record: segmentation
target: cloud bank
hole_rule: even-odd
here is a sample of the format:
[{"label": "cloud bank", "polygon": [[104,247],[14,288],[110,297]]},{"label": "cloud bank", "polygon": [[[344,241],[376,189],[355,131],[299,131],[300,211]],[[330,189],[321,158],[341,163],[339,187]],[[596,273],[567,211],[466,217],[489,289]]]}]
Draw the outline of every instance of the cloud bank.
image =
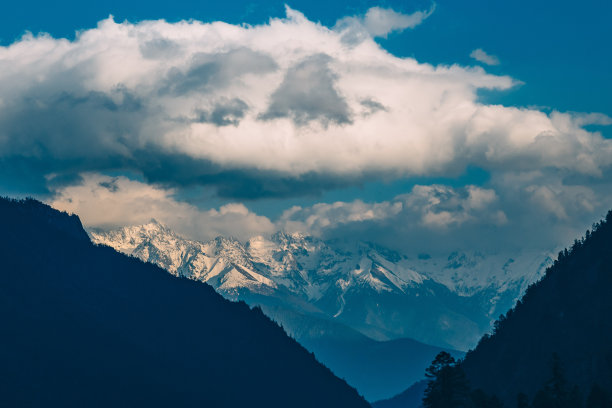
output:
[{"label": "cloud bank", "polygon": [[241,203],[228,203],[217,209],[201,210],[189,204],[177,200],[173,197],[174,191],[159,188],[121,176],[114,177],[95,174],[85,174],[80,184],[63,187],[50,203],[53,207],[78,214],[86,225],[97,228],[111,229],[129,225],[135,225],[147,223],[152,219],[160,220],[185,235],[202,240],[211,239],[218,236],[232,236],[244,241],[255,235],[267,235],[275,232],[275,227],[269,219],[251,212]]},{"label": "cloud bank", "polygon": [[505,251],[512,253],[529,248],[549,251],[572,242],[576,235],[592,222],[594,211],[608,204],[612,198],[610,193],[597,195],[592,188],[580,185],[565,186],[538,182],[539,174],[520,175],[532,183],[518,183],[514,180],[504,180],[492,188],[470,185],[454,187],[439,184],[415,185],[411,190],[388,201],[366,202],[359,199],[290,207],[273,219],[254,213],[240,202],[229,202],[217,208],[202,209],[184,202],[175,196],[176,190],[158,187],[122,176],[107,176],[96,174],[85,174],[79,183],[60,188],[50,204],[56,208],[79,214],[86,226],[107,229],[145,223],[154,218],[163,222],[185,236],[205,241],[220,235],[235,237],[243,241],[258,235],[267,236],[278,230],[307,233],[326,239],[355,240],[375,242],[394,249],[411,253],[427,253],[445,256],[453,250]]},{"label": "cloud bank", "polygon": [[[330,29],[287,7],[286,17],[255,26],[222,23],[144,21],[136,24],[105,19],[95,28],[79,32],[74,41],[29,35],[0,50],[0,186],[15,185],[51,194],[54,205],[82,214],[87,223],[98,226],[133,223],[156,216],[198,237],[225,232],[241,237],[277,228],[302,229],[325,236],[361,229],[371,236],[383,236],[384,227],[396,234],[445,234],[485,226],[521,229],[546,212],[551,222],[573,230],[586,219],[596,218],[609,205],[612,158],[612,141],[584,128],[590,124],[610,124],[606,115],[553,112],[485,104],[478,100],[479,90],[508,90],[518,82],[507,76],[490,75],[481,67],[434,66],[387,53],[374,39],[421,24],[435,9],[407,15],[374,6],[363,15],[343,18]],[[289,209],[273,221],[250,212],[239,202],[246,199],[297,197],[372,181],[420,177],[456,177],[470,167],[479,168],[491,176],[486,185],[454,187],[435,184],[419,186],[392,200],[368,203],[357,200]],[[204,211],[180,201],[181,192],[194,186],[210,189],[233,205]],[[496,62],[495,58],[477,49],[472,56],[487,64]],[[98,214],[102,201],[111,210]],[[195,218],[198,231],[184,220]],[[136,175],[109,179],[109,174]]]}]

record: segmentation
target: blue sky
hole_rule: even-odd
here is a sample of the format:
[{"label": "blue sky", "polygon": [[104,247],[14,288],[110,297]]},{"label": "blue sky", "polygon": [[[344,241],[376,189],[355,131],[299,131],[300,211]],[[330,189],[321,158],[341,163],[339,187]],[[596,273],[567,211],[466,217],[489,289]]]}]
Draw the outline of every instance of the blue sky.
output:
[{"label": "blue sky", "polygon": [[[5,4],[0,19],[0,43],[7,66],[24,66],[2,79],[15,88],[3,95],[8,107],[0,121],[0,171],[0,191],[4,194],[33,194],[66,209],[83,213],[86,224],[105,227],[141,221],[141,216],[125,215],[137,192],[158,200],[139,212],[143,216],[153,215],[188,235],[205,238],[201,225],[242,238],[282,227],[326,236],[357,235],[374,240],[382,236],[386,244],[417,234],[429,237],[427,245],[468,235],[471,245],[504,233],[517,246],[526,227],[546,218],[551,233],[533,233],[533,243],[545,247],[557,246],[600,216],[610,206],[609,161],[612,81],[608,78],[612,62],[612,7],[608,2],[589,0],[578,5],[567,1],[415,1],[295,1],[287,4],[299,13],[289,17],[284,2],[264,1],[193,2],[38,2]],[[175,39],[177,25],[151,27],[137,23],[148,19],[218,21],[230,24],[217,30],[229,52],[207,54],[197,50],[198,45]],[[361,58],[357,51],[333,49],[324,44],[309,44],[313,48],[297,60],[290,56],[303,51],[297,44],[319,34],[329,42],[343,41],[353,47],[375,40],[381,50],[365,47],[377,64],[369,79],[380,88],[364,87],[352,96],[350,65]],[[153,93],[145,91],[147,78],[137,84],[131,72],[118,73],[112,48],[131,43],[116,24],[127,20],[142,39],[139,48],[144,58],[133,63],[139,73],[154,59],[160,62]],[[276,30],[267,22],[280,18],[294,50],[285,54],[264,51],[271,41],[261,32]],[[412,94],[401,104],[386,69],[411,60],[420,65],[407,67],[397,86]],[[274,132],[260,145],[289,143],[286,151],[247,150],[249,133]],[[231,82],[244,76],[260,75],[270,83],[269,89],[231,90]],[[234,28],[245,24],[263,28],[250,45],[234,43]],[[20,38],[26,30],[72,41],[74,51],[64,52],[59,41],[49,46],[40,36],[35,42]],[[386,26],[379,34],[368,25],[369,12],[382,13]],[[116,205],[117,218],[96,218],[100,205]],[[421,11],[428,16],[397,29],[392,21],[413,17]],[[180,208],[201,221],[191,223],[171,217]],[[190,48],[190,57],[176,64],[177,50]],[[453,104],[475,112],[457,119]],[[202,74],[217,82],[228,81],[221,90],[202,80]],[[97,187],[104,186],[112,197],[104,204]],[[209,67],[237,73],[233,79],[211,71]],[[419,117],[420,97],[432,104]],[[30,71],[26,62],[35,59],[42,68]],[[324,141],[347,140],[342,147],[331,147]],[[383,113],[390,127],[375,127]],[[75,37],[75,32],[89,33],[88,42]],[[118,37],[105,44],[97,35]],[[291,150],[292,143],[302,144],[302,153]],[[315,23],[334,30],[321,34]],[[209,150],[212,142],[222,146],[214,154]],[[111,14],[115,21],[96,26]],[[71,66],[75,54],[85,62]],[[350,45],[348,34],[362,38]],[[415,104],[402,115],[403,103]],[[45,55],[34,42],[50,49]],[[199,33],[193,26],[182,34]],[[303,90],[303,78],[313,86]],[[414,135],[415,143],[401,144]],[[422,74],[421,83],[409,80]],[[427,100],[439,92],[439,100]],[[313,141],[303,140],[305,131]]]}]

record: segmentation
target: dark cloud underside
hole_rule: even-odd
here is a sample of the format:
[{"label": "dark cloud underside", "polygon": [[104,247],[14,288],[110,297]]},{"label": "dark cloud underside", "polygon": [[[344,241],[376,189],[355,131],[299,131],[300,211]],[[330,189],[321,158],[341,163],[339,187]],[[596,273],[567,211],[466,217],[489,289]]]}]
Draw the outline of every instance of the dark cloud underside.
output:
[{"label": "dark cloud underside", "polygon": [[283,81],[277,90],[272,94],[270,105],[265,113],[261,115],[261,119],[268,120],[282,118],[291,118],[297,125],[303,125],[316,120],[324,123],[345,124],[352,123],[351,114],[348,104],[338,92],[335,87],[336,76],[329,67],[330,57],[323,54],[319,54],[307,58],[289,69]]}]

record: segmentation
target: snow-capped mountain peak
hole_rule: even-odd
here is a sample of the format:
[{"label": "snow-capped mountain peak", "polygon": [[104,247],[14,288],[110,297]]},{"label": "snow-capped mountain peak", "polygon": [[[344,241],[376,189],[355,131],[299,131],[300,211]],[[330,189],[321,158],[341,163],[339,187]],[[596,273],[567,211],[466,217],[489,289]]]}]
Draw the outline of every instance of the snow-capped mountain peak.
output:
[{"label": "snow-capped mountain peak", "polygon": [[[340,321],[377,338],[412,337],[417,339],[460,348],[468,347],[472,339],[477,339],[499,313],[507,310],[529,285],[542,275],[550,259],[539,253],[525,253],[511,258],[504,255],[456,252],[444,257],[419,256],[411,257],[368,243],[337,244],[299,233],[278,232],[268,237],[255,236],[244,244],[232,238],[219,237],[207,242],[185,239],[155,220],[145,224],[107,232],[91,231],[90,236],[95,243],[108,245],[120,251],[156,264],[174,274],[209,283],[222,294],[232,299],[250,299],[253,294],[260,300],[268,298],[273,304],[284,303],[301,310],[305,308]],[[422,313],[435,313],[431,322],[419,322]],[[481,316],[464,315],[481,309]],[[463,306],[467,301],[475,304],[468,307]],[[467,337],[459,333],[470,332]]]}]

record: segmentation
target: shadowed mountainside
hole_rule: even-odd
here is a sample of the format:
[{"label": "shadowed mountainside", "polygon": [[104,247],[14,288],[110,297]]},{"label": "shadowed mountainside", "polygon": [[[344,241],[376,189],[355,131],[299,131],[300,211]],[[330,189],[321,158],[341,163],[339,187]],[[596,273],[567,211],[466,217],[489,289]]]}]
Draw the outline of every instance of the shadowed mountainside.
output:
[{"label": "shadowed mountainside", "polygon": [[315,353],[316,358],[327,366],[339,377],[344,379],[362,393],[370,402],[391,396],[409,384],[422,379],[424,371],[436,354],[444,350],[458,358],[464,356],[463,352],[439,348],[410,339],[398,339],[383,341],[374,340],[344,325],[323,318],[319,319],[292,310],[262,305],[264,313],[276,321],[281,322],[284,329],[305,347]]},{"label": "shadowed mountainside", "polygon": [[[612,287],[612,210],[604,220],[593,225],[593,230],[587,232],[584,238],[575,241],[571,248],[560,252],[557,259],[539,282],[532,284],[515,306],[495,322],[493,334],[483,336],[475,349],[469,352],[459,366],[465,373],[472,389],[498,398],[506,407],[529,406],[529,401],[533,402],[533,407],[551,406],[578,407],[584,402],[587,407],[609,407],[612,388],[612,299],[609,292]],[[393,398],[373,403],[374,408],[420,407],[427,383],[419,382]]]},{"label": "shadowed mountainside", "polygon": [[518,392],[523,392],[531,399],[550,377],[552,357],[556,354],[565,370],[568,383],[577,385],[582,395],[586,396],[594,383],[611,393],[612,389],[612,297],[609,292],[612,287],[612,210],[603,221],[594,225],[592,232],[588,231],[583,239],[575,241],[571,249],[562,251],[543,279],[529,287],[521,301],[495,324],[494,334],[482,338],[475,350],[468,353],[462,365],[473,387],[497,396],[509,406],[515,405]]},{"label": "shadowed mountainside", "polygon": [[208,285],[172,276],[157,267],[118,253],[107,247],[96,247],[90,242],[77,217],[58,212],[34,200],[19,201],[0,199],[0,253],[2,260],[0,271],[0,317],[3,327],[0,343],[0,406],[166,406],[357,407],[370,406],[351,387],[335,376],[258,309],[250,309],[244,302],[232,303],[222,298]]}]

